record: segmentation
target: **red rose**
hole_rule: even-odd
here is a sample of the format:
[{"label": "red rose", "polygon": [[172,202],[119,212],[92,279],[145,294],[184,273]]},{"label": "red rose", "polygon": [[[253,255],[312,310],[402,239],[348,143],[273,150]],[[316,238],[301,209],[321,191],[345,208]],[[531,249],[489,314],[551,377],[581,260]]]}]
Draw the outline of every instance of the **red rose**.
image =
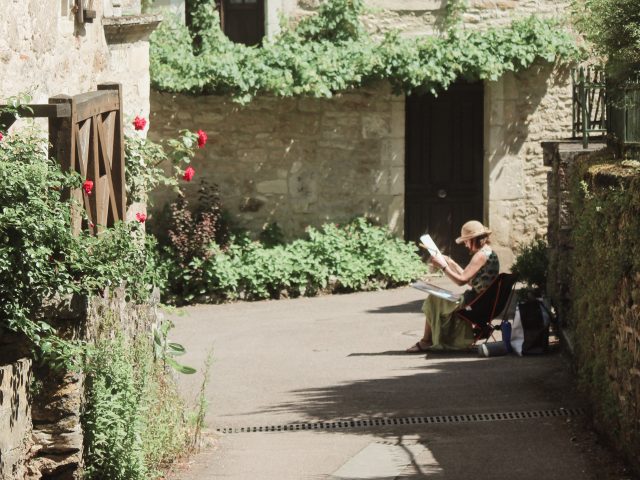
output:
[{"label": "red rose", "polygon": [[183,176],[183,179],[188,182],[192,180],[192,179],[195,174],[195,170],[190,166],[186,168],[186,169]]},{"label": "red rose", "polygon": [[204,147],[206,143],[208,138],[206,133],[202,130],[198,130],[197,134],[198,136],[198,148],[202,148]]},{"label": "red rose", "polygon": [[94,183],[93,181],[89,180],[85,180],[82,186],[83,189],[87,195],[91,195],[93,189]]},{"label": "red rose", "polygon": [[2,133],[0,131],[0,140],[1,142],[3,138],[4,138]]},{"label": "red rose", "polygon": [[144,130],[145,127],[147,123],[146,119],[142,117],[136,116],[133,122],[133,123],[135,130],[139,131],[140,130]]},{"label": "red rose", "polygon": [[136,213],[136,218],[138,222],[143,223],[146,221],[147,217],[148,216],[144,213],[140,212],[138,213]]}]

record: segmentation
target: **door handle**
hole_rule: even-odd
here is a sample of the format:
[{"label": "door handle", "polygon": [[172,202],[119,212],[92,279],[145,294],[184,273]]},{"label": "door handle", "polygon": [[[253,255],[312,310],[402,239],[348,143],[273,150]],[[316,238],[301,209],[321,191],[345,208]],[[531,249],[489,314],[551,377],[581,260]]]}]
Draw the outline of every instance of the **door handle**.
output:
[{"label": "door handle", "polygon": [[439,189],[437,193],[438,198],[443,199],[447,197],[447,191],[444,189]]}]

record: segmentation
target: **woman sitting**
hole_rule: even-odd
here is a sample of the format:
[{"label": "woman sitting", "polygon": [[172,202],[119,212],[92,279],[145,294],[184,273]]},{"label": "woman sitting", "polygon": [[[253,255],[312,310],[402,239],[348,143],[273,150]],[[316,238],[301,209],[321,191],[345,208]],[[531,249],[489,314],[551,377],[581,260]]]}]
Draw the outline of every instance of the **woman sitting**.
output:
[{"label": "woman sitting", "polygon": [[497,255],[490,247],[489,236],[492,232],[480,222],[472,220],[465,223],[462,227],[460,237],[455,240],[457,244],[464,243],[472,256],[471,261],[464,269],[448,256],[431,257],[432,264],[438,267],[453,281],[459,285],[468,284],[471,288],[466,291],[458,302],[454,302],[432,295],[428,296],[423,305],[423,311],[426,317],[424,337],[405,351],[409,353],[423,352],[427,350],[453,350],[466,349],[473,343],[474,337],[472,328],[468,322],[457,319],[454,312],[468,304],[480,293],[489,287],[498,276],[500,267]]}]

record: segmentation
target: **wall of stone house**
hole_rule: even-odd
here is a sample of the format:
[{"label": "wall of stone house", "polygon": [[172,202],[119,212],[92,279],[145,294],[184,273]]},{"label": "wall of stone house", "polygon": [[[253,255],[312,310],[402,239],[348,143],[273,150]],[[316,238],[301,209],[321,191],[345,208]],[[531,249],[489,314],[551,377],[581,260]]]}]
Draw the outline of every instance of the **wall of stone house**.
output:
[{"label": "wall of stone house", "polygon": [[[448,0],[364,0],[370,11],[365,20],[372,31],[385,31],[398,28],[406,36],[419,36],[433,33],[441,29],[446,6]],[[491,25],[500,25],[508,23],[515,17],[531,15],[560,18],[564,18],[570,2],[565,0],[467,0],[468,8],[462,19],[467,28],[485,28]],[[321,4],[323,0],[266,0],[268,11],[279,9],[294,17],[298,17],[310,14]]]},{"label": "wall of stone house", "polygon": [[[219,185],[224,206],[240,226],[257,232],[267,223],[277,221],[290,236],[300,235],[306,226],[331,221],[341,222],[357,215],[370,215],[402,236],[404,224],[405,98],[391,94],[387,86],[382,85],[326,99],[261,97],[244,107],[218,96],[193,97],[152,92],[152,139],[171,138],[181,129],[202,129],[209,133],[210,142],[193,163],[198,175],[193,184],[187,186],[188,194],[194,196],[198,186],[197,179],[205,177]],[[509,265],[518,246],[547,231],[547,167],[543,165],[541,140],[569,137],[571,127],[571,102],[568,69],[541,63],[519,74],[507,74],[497,81],[485,83],[485,218],[495,233],[494,243],[505,265]],[[168,196],[163,192],[157,196],[156,212]]]},{"label": "wall of stone house", "polygon": [[511,262],[519,247],[536,237],[545,235],[547,231],[547,176],[550,168],[544,164],[541,141],[571,137],[572,105],[569,67],[540,63],[524,71],[507,74],[497,81],[485,83],[485,217],[494,232],[493,240],[502,252],[501,259],[507,264]]},{"label": "wall of stone house", "polygon": [[[97,84],[110,81],[123,83],[125,111],[127,115],[148,115],[149,109],[148,35],[155,19],[132,17],[120,20],[111,18],[114,13],[112,0],[94,1],[97,17],[93,22],[80,25],[74,21],[73,0],[33,0],[23,1],[11,0],[0,9],[0,103],[12,96],[26,92],[32,93],[33,103],[46,103],[49,97],[59,94],[74,95],[95,89]],[[130,13],[139,13],[140,0],[123,0],[121,10]]]},{"label": "wall of stone house", "polygon": [[[235,104],[228,98],[216,96],[195,97],[157,93],[152,94],[151,138],[173,138],[179,129],[204,130],[210,135],[207,147],[197,154],[194,164],[197,176],[186,188],[187,194],[194,196],[201,178],[218,183],[224,205],[239,226],[258,232],[266,223],[277,222],[290,236],[301,235],[307,225],[346,221],[357,215],[368,215],[401,235],[403,229],[404,163],[404,97],[392,95],[388,86],[384,85],[338,95],[331,99],[259,97],[245,107]],[[166,197],[160,196],[155,203],[158,209]]]}]

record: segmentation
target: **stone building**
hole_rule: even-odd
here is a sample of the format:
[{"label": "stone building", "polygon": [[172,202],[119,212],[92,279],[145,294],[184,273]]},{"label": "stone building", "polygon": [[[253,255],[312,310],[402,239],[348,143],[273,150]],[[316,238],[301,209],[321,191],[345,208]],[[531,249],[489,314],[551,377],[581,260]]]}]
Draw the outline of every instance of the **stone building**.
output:
[{"label": "stone building", "polygon": [[[218,184],[224,205],[238,224],[255,232],[269,222],[277,222],[289,236],[301,235],[306,225],[317,225],[327,221],[344,221],[363,213],[390,227],[397,234],[413,241],[425,230],[435,233],[445,250],[455,252],[452,242],[464,220],[474,217],[484,221],[494,230],[494,244],[507,265],[511,262],[513,248],[547,231],[546,181],[547,169],[543,165],[540,141],[566,137],[571,133],[571,91],[568,67],[539,63],[526,71],[471,85],[457,84],[439,96],[395,96],[387,84],[335,95],[332,99],[258,97],[245,107],[220,96],[193,97],[152,92],[152,137],[161,138],[173,137],[180,128],[203,129],[209,134],[210,145],[195,163],[196,172]],[[368,0],[367,26],[376,31],[399,28],[405,36],[433,35],[443,17],[445,3],[441,0]],[[483,28],[533,14],[548,17],[562,17],[569,3],[552,0],[470,0],[464,18],[465,28]],[[313,12],[320,0],[243,0],[259,11],[266,36],[278,31],[272,20],[281,12],[296,18]],[[223,28],[231,38],[235,35],[232,22]],[[227,21],[235,14],[224,1]]]},{"label": "stone building", "polygon": [[[79,0],[6,0],[0,9],[0,104],[6,103],[9,98],[29,93],[34,104],[47,103],[50,97],[60,94],[72,96],[95,90],[98,84],[105,82],[122,83],[125,116],[149,115],[149,35],[160,21],[159,15],[140,15],[140,0],[107,0],[83,1],[82,18],[78,13]],[[0,329],[0,479],[44,478],[57,479],[78,478],[82,458],[83,438],[79,420],[82,391],[82,377],[75,374],[68,374],[61,379],[54,375],[37,379],[44,384],[41,393],[34,393],[32,381],[34,376],[30,353],[21,337]],[[68,324],[76,326],[81,324],[81,317],[69,318]],[[9,132],[1,131],[5,136],[22,125],[18,121]],[[46,130],[46,120],[38,120]],[[64,321],[59,315],[55,319]]]},{"label": "stone building", "polygon": [[123,85],[125,111],[127,115],[149,115],[149,76],[148,37],[160,20],[160,15],[141,15],[140,0],[104,0],[88,2],[94,18],[86,22],[77,22],[76,3],[81,0],[36,0],[18,1],[12,0],[0,10],[0,103],[8,98],[24,93],[30,93],[33,103],[47,103],[49,97],[60,94],[75,95],[95,89],[98,84],[106,82],[117,82]]}]

